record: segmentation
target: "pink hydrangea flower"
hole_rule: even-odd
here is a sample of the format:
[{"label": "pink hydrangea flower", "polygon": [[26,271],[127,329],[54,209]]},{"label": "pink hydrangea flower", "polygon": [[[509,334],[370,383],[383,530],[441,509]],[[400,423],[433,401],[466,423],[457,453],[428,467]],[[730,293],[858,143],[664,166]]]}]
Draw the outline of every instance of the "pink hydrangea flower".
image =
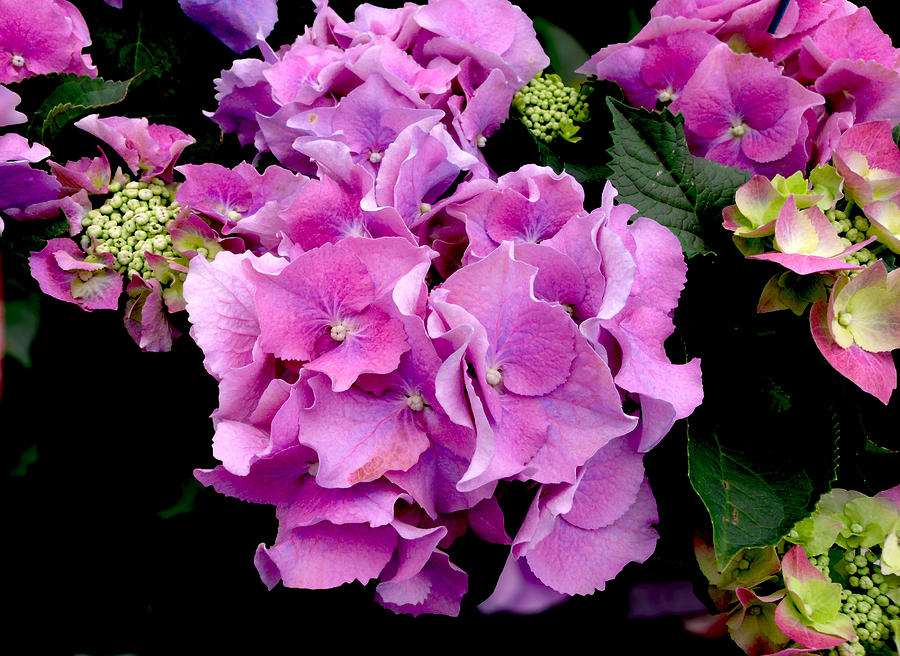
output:
[{"label": "pink hydrangea flower", "polygon": [[883,262],[879,260],[852,278],[841,276],[835,284],[828,301],[818,301],[812,307],[810,321],[813,338],[821,353],[837,371],[886,404],[897,385],[897,372],[890,351],[900,347],[900,274],[895,270],[888,273]]},{"label": "pink hydrangea flower", "polygon": [[788,176],[799,170],[805,170],[811,155],[808,140],[815,125],[815,108],[824,105],[824,98],[806,89],[794,80],[783,76],[774,64],[752,55],[735,53],[724,43],[710,51],[684,87],[682,94],[671,106],[672,112],[682,112],[685,117],[685,132],[693,153],[719,162],[769,176],[779,173]]},{"label": "pink hydrangea flower", "polygon": [[72,240],[65,238],[57,238],[49,240],[43,250],[31,254],[29,261],[32,272],[43,292],[55,298],[74,303],[86,310],[105,309],[116,309],[122,290],[122,277],[112,269],[112,256],[107,253],[88,259]]},{"label": "pink hydrangea flower", "polygon": [[668,103],[678,97],[687,81],[693,74],[697,66],[720,41],[711,33],[719,24],[715,22],[692,18],[661,16],[651,19],[632,40],[625,44],[615,44],[602,49],[577,70],[582,73],[595,75],[599,78],[611,80],[619,84],[632,105],[655,109],[658,102]]},{"label": "pink hydrangea flower", "polygon": [[141,173],[144,181],[157,177],[170,181],[174,178],[172,172],[176,161],[185,147],[195,142],[194,138],[171,126],[150,124],[146,118],[133,119],[122,117],[99,118],[99,114],[92,114],[75,122],[76,126],[92,134],[110,145],[125,161],[134,174]]},{"label": "pink hydrangea flower", "polygon": [[843,134],[834,151],[833,156],[834,165],[838,172],[844,179],[846,193],[862,206],[900,194],[900,152],[893,140],[891,124],[887,121],[875,121],[855,124]]}]

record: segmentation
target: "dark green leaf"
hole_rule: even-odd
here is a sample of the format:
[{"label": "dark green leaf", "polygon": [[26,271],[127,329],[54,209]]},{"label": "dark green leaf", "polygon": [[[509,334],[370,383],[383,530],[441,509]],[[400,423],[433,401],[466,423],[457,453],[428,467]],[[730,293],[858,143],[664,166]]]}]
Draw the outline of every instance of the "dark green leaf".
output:
[{"label": "dark green leaf", "polygon": [[160,511],[156,515],[163,519],[168,519],[175,516],[188,513],[194,510],[197,495],[201,489],[201,485],[197,481],[192,479],[182,486],[182,494],[179,500],[171,507]]},{"label": "dark green leaf", "polygon": [[783,461],[761,459],[755,451],[724,447],[715,433],[700,436],[692,435],[688,441],[689,477],[692,485],[708,510],[712,523],[714,548],[719,567],[724,569],[735,555],[744,547],[763,547],[777,544],[796,522],[808,516],[820,495],[814,482],[806,472],[783,468]]},{"label": "dark green leaf", "polygon": [[37,445],[31,445],[21,453],[19,462],[15,468],[10,472],[10,476],[17,477],[25,476],[30,466],[36,462],[38,458],[38,454]]},{"label": "dark green leaf", "polygon": [[608,97],[607,103],[613,119],[610,179],[619,191],[619,199],[637,208],[641,215],[652,218],[669,228],[680,239],[685,256],[689,257],[710,251],[705,234],[706,228],[721,230],[721,210],[732,203],[735,190],[750,178],[749,173],[691,155],[684,136],[683,117],[667,111],[655,112],[631,107]]},{"label": "dark green leaf", "polygon": [[44,141],[58,133],[65,125],[82,117],[97,109],[121,102],[125,97],[135,78],[122,81],[107,81],[101,78],[92,78],[85,76],[63,75],[59,85],[44,101],[35,114],[36,125],[40,125],[41,140]]}]

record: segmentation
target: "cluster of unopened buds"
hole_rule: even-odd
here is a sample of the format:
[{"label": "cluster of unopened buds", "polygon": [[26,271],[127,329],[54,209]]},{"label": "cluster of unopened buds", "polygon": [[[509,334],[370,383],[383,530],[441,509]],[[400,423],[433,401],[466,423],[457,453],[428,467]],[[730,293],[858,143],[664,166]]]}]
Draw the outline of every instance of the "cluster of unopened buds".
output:
[{"label": "cluster of unopened buds", "polygon": [[[115,257],[114,269],[120,273],[148,278],[154,277],[153,269],[146,259],[145,253],[149,252],[161,257],[174,258],[176,254],[168,228],[177,217],[182,207],[174,200],[173,189],[160,179],[153,178],[148,182],[129,181],[124,184],[116,182],[110,184],[108,190],[113,193],[99,208],[91,210],[80,222],[84,230],[80,238],[81,249],[95,254],[110,253]],[[197,251],[207,256],[206,248]]]},{"label": "cluster of unopened buds", "polygon": [[519,112],[521,121],[537,139],[549,143],[558,137],[571,142],[577,142],[581,138],[576,136],[579,129],[578,123],[585,123],[588,119],[587,96],[589,92],[588,88],[583,86],[579,90],[565,85],[559,75],[541,73],[533,78],[513,96],[513,105]]},{"label": "cluster of unopened buds", "polygon": [[700,566],[710,583],[710,598],[723,614],[733,640],[751,656],[816,652],[832,656],[888,656],[896,654],[900,641],[900,487],[892,488],[872,498],[853,491],[835,489],[822,497],[813,515],[797,524],[775,547],[745,549],[738,553],[727,567],[719,569],[711,548],[700,538],[694,544]]}]

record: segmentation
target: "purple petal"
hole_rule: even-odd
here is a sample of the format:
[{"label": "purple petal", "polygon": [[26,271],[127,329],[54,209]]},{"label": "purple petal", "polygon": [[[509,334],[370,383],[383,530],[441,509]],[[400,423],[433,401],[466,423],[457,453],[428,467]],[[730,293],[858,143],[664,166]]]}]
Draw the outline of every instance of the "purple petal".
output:
[{"label": "purple petal", "polygon": [[179,4],[187,16],[207,29],[235,52],[241,53],[256,45],[258,40],[266,38],[272,30],[277,20],[277,11],[276,0],[179,0]]}]

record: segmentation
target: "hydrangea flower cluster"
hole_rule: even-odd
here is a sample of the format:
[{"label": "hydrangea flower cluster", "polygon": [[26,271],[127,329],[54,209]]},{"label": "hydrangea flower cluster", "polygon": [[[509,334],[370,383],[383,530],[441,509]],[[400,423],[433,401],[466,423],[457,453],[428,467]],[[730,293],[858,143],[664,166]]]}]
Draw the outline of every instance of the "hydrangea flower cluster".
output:
[{"label": "hydrangea flower cluster", "polygon": [[315,22],[294,43],[274,51],[262,42],[263,59],[240,59],[216,81],[218,107],[210,116],[225,132],[236,132],[242,145],[253,144],[259,153],[271,152],[282,165],[302,173],[312,173],[325,156],[322,150],[349,152],[354,161],[377,165],[384,156],[385,147],[405,128],[417,123],[425,132],[440,122],[464,152],[477,158],[482,169],[488,170],[479,148],[507,116],[514,93],[550,63],[537,41],[531,21],[519,8],[504,0],[438,0],[422,6],[410,2],[398,9],[387,9],[365,4],[358,6],[353,22],[344,22],[325,1],[317,3]]},{"label": "hydrangea flower cluster", "polygon": [[179,219],[180,207],[173,199],[177,186],[172,183],[174,162],[193,138],[170,126],[148,124],[148,120],[119,117],[102,118],[91,114],[75,124],[105,141],[119,154],[139,180],[132,180],[119,169],[113,175],[106,154],[61,165],[51,161],[50,168],[59,193],[46,202],[30,206],[27,211],[31,218],[51,217],[62,210],[68,220],[70,237],[51,239],[42,251],[33,253],[29,259],[32,273],[43,292],[55,298],[76,304],[86,310],[117,309],[123,292],[127,292],[125,323],[129,333],[143,349],[153,351],[168,350],[176,333],[169,322],[164,307],[173,312],[183,309],[180,287],[187,269],[187,257],[196,254],[177,241],[184,231],[213,233],[209,227],[197,228],[195,219]]},{"label": "hydrangea flower cluster", "polygon": [[837,488],[822,496],[813,515],[799,522],[776,547],[749,549],[740,552],[724,571],[717,570],[712,549],[699,538],[694,544],[700,566],[710,583],[710,595],[717,607],[727,616],[727,627],[736,644],[752,656],[817,652],[831,656],[877,656],[895,654],[900,644],[900,553],[897,546],[900,533],[900,487],[892,488],[870,498],[858,492]]},{"label": "hydrangea flower cluster", "polygon": [[724,226],[733,232],[736,245],[748,259],[776,262],[787,270],[772,276],[762,293],[757,310],[762,312],[790,309],[799,316],[809,307],[812,335],[819,350],[837,371],[886,404],[898,382],[891,351],[900,347],[900,274],[896,269],[889,271],[880,255],[900,252],[900,225],[895,218],[900,216],[900,155],[888,121],[858,123],[847,130],[836,143],[832,163],[813,168],[807,181],[799,171],[789,178],[756,175],[736,191],[736,204],[724,209]]},{"label": "hydrangea flower cluster", "polygon": [[547,143],[558,137],[571,142],[577,142],[581,138],[576,136],[579,129],[578,123],[583,123],[589,120],[587,102],[588,88],[583,86],[577,89],[565,85],[558,74],[541,74],[536,76],[514,95],[513,105],[518,111],[524,124],[535,137]]},{"label": "hydrangea flower cluster", "polygon": [[[223,249],[212,259],[192,257],[183,290],[193,338],[204,352],[206,369],[219,381],[220,406],[214,413],[213,454],[222,464],[194,475],[226,495],[275,506],[280,528],[272,543],[258,546],[255,563],[267,586],[323,588],[378,579],[377,601],[396,612],[458,614],[468,577],[451,561],[447,549],[467,531],[487,541],[510,546],[509,559],[484,610],[536,611],[576,595],[600,590],[629,562],[646,560],[656,547],[656,506],[642,465],[643,455],[702,401],[699,361],[673,365],[663,349],[687,271],[678,241],[666,228],[615,202],[616,190],[607,186],[600,209],[584,210],[584,191],[570,175],[532,164],[496,178],[479,154],[479,144],[507,114],[513,94],[547,62],[523,13],[506,2],[440,1],[393,10],[361,6],[353,23],[344,23],[322,2],[314,26],[271,60],[237,62],[232,70],[257,71],[222,95],[215,120],[226,122],[296,172],[270,166],[257,187],[248,184],[249,164],[232,170],[210,164],[177,168],[187,178],[175,196],[184,210],[202,217],[222,235],[240,236],[247,250]],[[531,508],[513,536],[506,534],[501,496],[530,494]]]},{"label": "hydrangea flower cluster", "polygon": [[824,2],[790,2],[782,18],[775,18],[779,3],[769,0],[690,2],[679,0],[660,0],[653,6],[649,23],[627,43],[613,44],[596,53],[579,71],[619,83],[631,104],[652,109],[663,105],[684,116],[687,141],[694,154],[770,177],[779,174],[787,176],[830,161],[836,140],[853,124],[884,120],[900,122],[900,58],[889,37],[875,23],[868,9],[844,0]]}]

